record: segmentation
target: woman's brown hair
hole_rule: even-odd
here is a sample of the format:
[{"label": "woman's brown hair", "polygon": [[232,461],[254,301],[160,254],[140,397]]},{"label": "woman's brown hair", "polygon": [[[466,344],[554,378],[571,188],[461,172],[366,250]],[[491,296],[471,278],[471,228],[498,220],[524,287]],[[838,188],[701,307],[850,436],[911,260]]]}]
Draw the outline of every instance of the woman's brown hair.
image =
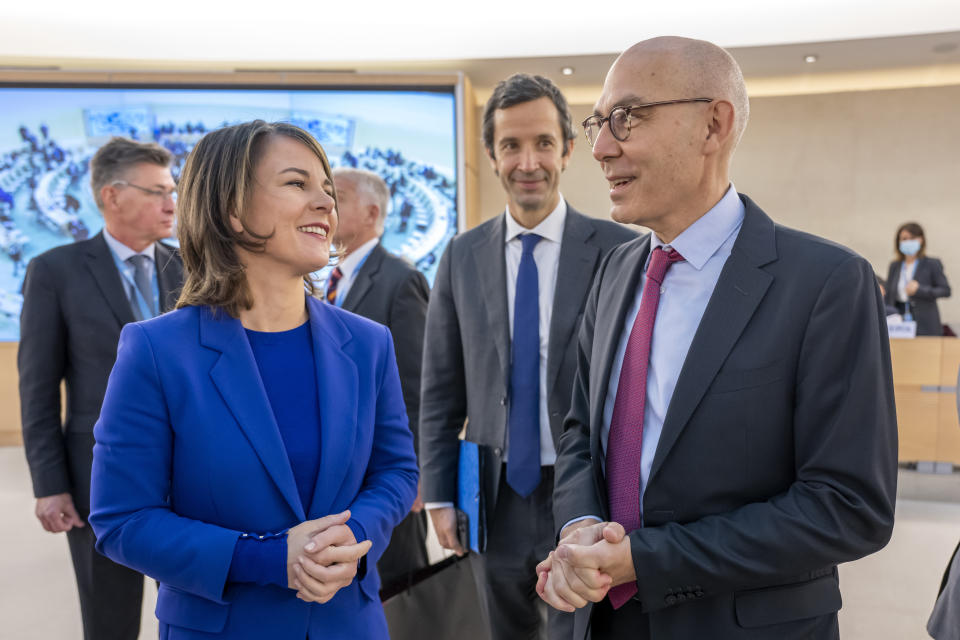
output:
[{"label": "woman's brown hair", "polygon": [[[205,305],[224,310],[234,317],[254,304],[237,248],[260,253],[271,235],[258,235],[247,227],[247,204],[253,191],[255,170],[268,139],[273,136],[286,136],[302,143],[317,155],[328,177],[333,176],[324,150],[311,134],[291,124],[254,121],[219,129],[205,135],[192,150],[185,163],[178,187],[177,217],[178,235],[185,274],[185,282],[176,307]],[[231,216],[236,216],[243,228],[243,233],[236,232],[230,222]],[[304,276],[305,287],[311,295],[316,291],[310,276]]]}]

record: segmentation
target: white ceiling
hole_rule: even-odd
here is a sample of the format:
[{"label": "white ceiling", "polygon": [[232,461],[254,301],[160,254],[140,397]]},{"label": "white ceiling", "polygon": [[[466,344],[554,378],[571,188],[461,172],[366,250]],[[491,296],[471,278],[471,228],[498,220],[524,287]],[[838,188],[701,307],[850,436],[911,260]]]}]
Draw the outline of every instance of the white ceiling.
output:
[{"label": "white ceiling", "polygon": [[662,2],[630,0],[532,2],[520,0],[406,0],[309,0],[275,0],[269,3],[240,0],[170,0],[136,3],[125,0],[3,0],[0,10],[0,64],[39,59],[65,61],[73,59],[132,61],[285,62],[311,63],[322,66],[337,62],[501,59],[506,58],[610,54],[652,35],[674,34],[705,38],[729,48],[913,35],[960,30],[960,0],[812,0],[784,2],[777,0],[677,0]]}]

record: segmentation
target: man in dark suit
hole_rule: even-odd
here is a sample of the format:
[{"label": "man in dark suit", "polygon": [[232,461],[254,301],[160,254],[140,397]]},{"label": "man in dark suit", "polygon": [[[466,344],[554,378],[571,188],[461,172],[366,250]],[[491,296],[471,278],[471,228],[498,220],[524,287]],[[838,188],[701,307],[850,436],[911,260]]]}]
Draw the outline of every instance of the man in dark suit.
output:
[{"label": "man in dark suit", "polygon": [[612,218],[650,228],[654,232],[615,249],[601,265],[584,312],[571,410],[559,443],[554,502],[561,544],[539,567],[538,592],[556,608],[577,612],[576,638],[583,638],[589,624],[593,639],[837,639],[837,612],[841,604],[836,565],[883,548],[892,532],[897,468],[897,437],[889,351],[882,302],[870,264],[844,247],[775,224],[754,202],[736,192],[729,179],[729,163],[747,121],[748,101],[739,67],[728,53],[710,43],[680,38],[659,38],[639,43],[620,56],[607,75],[602,95],[583,127],[611,187]]},{"label": "man in dark suit", "polygon": [[517,74],[497,85],[483,115],[483,137],[489,160],[507,195],[507,212],[453,239],[440,261],[428,312],[420,424],[423,496],[442,546],[463,553],[456,536],[454,502],[457,492],[458,435],[467,420],[466,439],[481,444],[481,500],[485,508],[486,547],[474,565],[494,639],[506,639],[569,636],[570,616],[549,615],[536,597],[534,566],[554,542],[551,498],[556,439],[568,408],[575,364],[575,337],[591,279],[607,250],[636,236],[622,226],[585,217],[567,204],[559,193],[559,178],[572,153],[574,135],[565,99],[554,84],[542,77]]},{"label": "man in dark suit", "polygon": [[[158,241],[169,236],[173,230],[175,185],[170,171],[171,155],[159,146],[115,138],[99,149],[90,163],[92,189],[104,219],[104,230],[93,238],[49,250],[30,261],[24,282],[18,362],[23,438],[37,503],[36,515],[47,532],[66,532],[78,585],[85,639],[135,639],[139,633],[143,576],[96,553],[94,534],[87,524],[94,425],[100,412],[107,381],[115,360],[120,331],[124,324],[147,318],[174,307],[182,281],[182,266],[177,250]],[[66,420],[61,421],[61,382],[66,382]]]},{"label": "man in dark suit", "polygon": [[[389,207],[390,191],[381,177],[369,171],[347,168],[334,170],[334,181],[337,189],[339,222],[334,242],[343,250],[342,259],[331,275],[326,290],[327,299],[338,306],[387,326],[392,332],[403,396],[416,449],[418,445],[417,433],[420,399],[420,374],[429,286],[423,274],[405,259],[387,252],[380,243]],[[427,522],[419,496],[410,513],[394,530],[389,545],[377,563],[384,591],[405,580],[410,573],[428,565],[425,543]]]}]

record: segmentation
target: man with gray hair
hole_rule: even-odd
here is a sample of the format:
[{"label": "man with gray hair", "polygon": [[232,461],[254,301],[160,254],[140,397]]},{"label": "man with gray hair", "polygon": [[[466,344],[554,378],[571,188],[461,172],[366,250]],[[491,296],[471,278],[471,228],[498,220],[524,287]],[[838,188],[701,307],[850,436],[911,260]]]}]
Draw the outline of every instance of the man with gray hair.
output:
[{"label": "man with gray hair", "polygon": [[741,71],[729,53],[708,42],[672,37],[643,41],[624,52],[610,69],[594,113],[582,126],[608,182],[614,220],[650,228],[652,232],[613,250],[600,267],[585,310],[577,351],[578,367],[571,408],[558,448],[554,504],[560,544],[538,567],[537,593],[557,609],[577,612],[576,639],[582,640],[589,625],[593,639],[837,639],[840,598],[837,565],[882,549],[892,532],[897,471],[897,432],[888,341],[882,301],[870,263],[842,246],[778,225],[730,183],[730,161],[747,121],[748,105]]},{"label": "man with gray hair", "polygon": [[[144,320],[173,308],[182,284],[182,264],[176,249],[159,241],[170,236],[174,225],[175,186],[170,169],[172,154],[158,146],[115,137],[97,151],[90,163],[91,187],[104,221],[104,230],[91,239],[52,249],[30,260],[24,282],[18,362],[23,438],[37,503],[35,512],[45,531],[66,532],[77,580],[86,640],[135,640],[139,631],[144,576],[111,561],[95,551],[93,530],[87,524],[93,444],[93,427],[99,415],[109,375],[115,361],[120,332],[125,323]],[[66,421],[61,420],[60,382],[66,383]]]},{"label": "man with gray hair", "polygon": [[[343,254],[328,281],[325,293],[328,302],[387,326],[392,333],[404,400],[416,450],[419,444],[417,433],[420,398],[420,371],[429,288],[425,277],[408,261],[386,251],[380,243],[389,209],[390,192],[383,179],[371,171],[338,167],[333,176],[337,192],[339,221],[334,239]],[[406,579],[410,573],[429,564],[425,546],[426,520],[419,496],[410,512],[394,530],[389,544],[378,562],[382,588],[387,590]]]}]

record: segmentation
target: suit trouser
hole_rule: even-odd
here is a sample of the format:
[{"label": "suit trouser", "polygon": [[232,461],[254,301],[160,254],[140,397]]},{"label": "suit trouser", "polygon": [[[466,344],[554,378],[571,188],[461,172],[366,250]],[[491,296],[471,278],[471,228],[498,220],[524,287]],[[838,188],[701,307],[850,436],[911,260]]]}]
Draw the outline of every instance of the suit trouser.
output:
[{"label": "suit trouser", "polygon": [[97,552],[94,547],[95,536],[89,523],[81,528],[74,528],[67,532],[68,540],[78,587],[85,640],[136,640],[139,634],[144,580],[143,575],[124,566],[115,563]]},{"label": "suit trouser", "polygon": [[553,467],[542,467],[540,483],[531,495],[525,498],[518,495],[506,482],[505,466],[501,471],[499,494],[492,518],[487,517],[487,546],[484,554],[471,554],[476,581],[493,640],[559,639],[566,640],[572,637],[573,616],[548,607],[537,595],[535,589],[537,578],[535,568],[555,547],[555,532],[552,508]]},{"label": "suit trouser", "polygon": [[381,588],[386,589],[399,582],[406,581],[408,575],[429,564],[425,543],[426,535],[426,511],[416,513],[410,512],[394,529],[387,547],[377,563],[377,567],[381,580]]}]

